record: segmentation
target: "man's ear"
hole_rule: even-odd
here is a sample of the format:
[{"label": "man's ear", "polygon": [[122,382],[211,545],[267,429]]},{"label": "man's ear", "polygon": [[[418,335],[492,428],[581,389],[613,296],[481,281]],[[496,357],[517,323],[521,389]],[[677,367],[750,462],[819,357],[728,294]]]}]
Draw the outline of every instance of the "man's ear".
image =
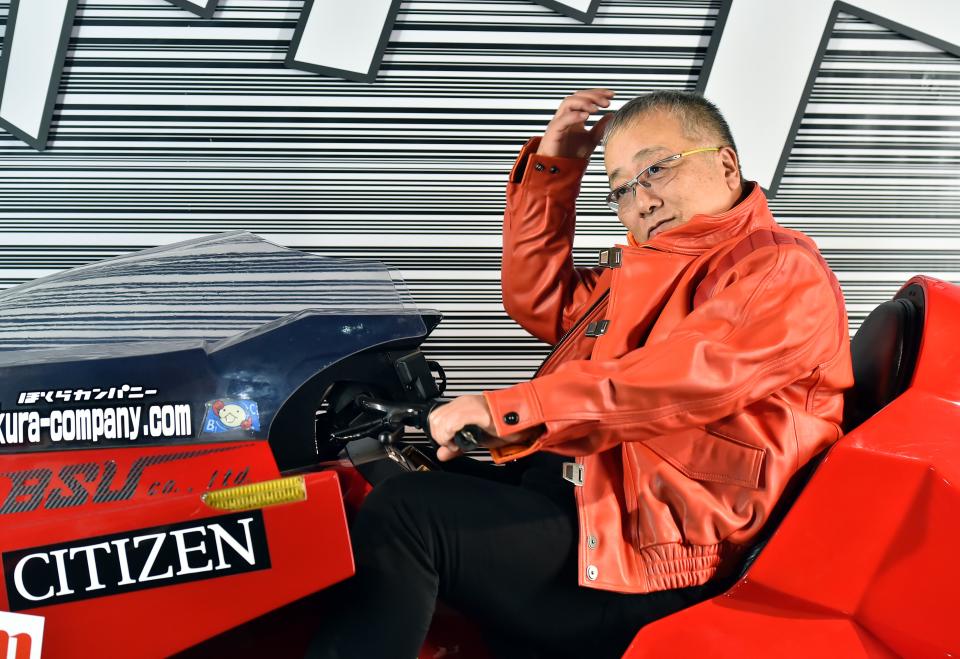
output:
[{"label": "man's ear", "polygon": [[737,153],[729,145],[721,148],[719,153],[721,166],[725,180],[730,190],[738,190],[742,183],[740,171],[740,167]]}]

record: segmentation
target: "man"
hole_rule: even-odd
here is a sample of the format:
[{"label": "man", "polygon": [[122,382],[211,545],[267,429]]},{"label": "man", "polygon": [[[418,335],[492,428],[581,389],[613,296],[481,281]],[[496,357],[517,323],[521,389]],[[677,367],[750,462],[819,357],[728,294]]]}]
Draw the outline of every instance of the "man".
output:
[{"label": "man", "polygon": [[[838,283],[809,238],[775,224],[758,185],[742,181],[737,151],[727,124],[713,105],[694,93],[658,92],[635,99],[587,130],[587,118],[610,105],[612,91],[594,88],[565,98],[544,134],[525,145],[510,176],[504,225],[503,300],[508,313],[532,334],[555,346],[533,380],[478,396],[463,396],[436,410],[429,419],[441,461],[458,457],[453,432],[471,423],[485,429],[495,462],[520,461],[491,473],[412,473],[387,481],[370,495],[353,528],[358,570],[354,589],[368,634],[345,628],[338,646],[345,656],[415,656],[438,596],[516,646],[535,648],[546,656],[619,656],[642,625],[711,595],[712,578],[731,569],[763,525],[786,484],[799,468],[841,436],[842,391],[852,383],[846,316]],[[602,252],[598,268],[573,266],[574,205],[588,157],[602,139],[611,190],[605,200],[628,230],[627,244]],[[461,460],[461,472],[483,471]],[[561,467],[549,454],[571,456]]]}]

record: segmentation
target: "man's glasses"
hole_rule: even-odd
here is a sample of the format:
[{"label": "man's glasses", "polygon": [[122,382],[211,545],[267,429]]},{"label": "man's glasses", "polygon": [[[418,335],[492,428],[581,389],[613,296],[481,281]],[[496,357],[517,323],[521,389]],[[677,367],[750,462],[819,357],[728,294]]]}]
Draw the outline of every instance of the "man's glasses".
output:
[{"label": "man's glasses", "polygon": [[606,197],[607,206],[616,213],[629,207],[636,201],[636,186],[640,185],[654,192],[671,180],[675,172],[678,161],[687,156],[699,153],[718,151],[724,147],[719,147],[703,147],[672,155],[655,162],[644,169],[632,179],[609,192]]}]

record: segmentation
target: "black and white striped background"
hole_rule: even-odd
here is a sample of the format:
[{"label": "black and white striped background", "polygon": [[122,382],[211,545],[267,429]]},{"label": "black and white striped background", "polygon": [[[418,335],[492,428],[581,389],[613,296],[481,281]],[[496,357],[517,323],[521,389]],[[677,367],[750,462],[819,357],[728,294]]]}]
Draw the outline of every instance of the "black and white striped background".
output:
[{"label": "black and white striped background", "polygon": [[[0,135],[0,283],[6,286],[102,258],[224,230],[246,229],[285,245],[327,255],[380,259],[401,269],[419,305],[442,309],[446,319],[425,347],[448,368],[453,394],[506,385],[528,376],[546,350],[504,316],[499,297],[499,235],[504,183],[514,155],[527,137],[541,132],[560,99],[579,87],[613,87],[622,100],[655,88],[694,88],[720,3],[706,0],[602,0],[595,23],[586,26],[526,0],[404,1],[375,85],[354,83],[285,68],[282,62],[301,6],[300,0],[221,0],[215,18],[203,21],[161,0],[81,0],[46,153],[36,153],[8,135]],[[867,312],[915,272],[960,281],[960,59],[847,15],[838,20],[773,209],[780,222],[813,235],[844,286],[854,330]],[[577,254],[584,264],[594,259],[595,249],[622,240],[623,230],[601,203],[605,180],[599,160],[589,170],[579,211]]]}]

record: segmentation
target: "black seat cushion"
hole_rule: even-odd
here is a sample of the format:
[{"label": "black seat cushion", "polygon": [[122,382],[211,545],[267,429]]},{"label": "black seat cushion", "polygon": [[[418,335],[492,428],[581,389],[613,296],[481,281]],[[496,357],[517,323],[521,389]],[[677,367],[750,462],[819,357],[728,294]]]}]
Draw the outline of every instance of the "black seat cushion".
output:
[{"label": "black seat cushion", "polygon": [[848,431],[859,425],[903,392],[911,381],[918,352],[923,319],[921,310],[914,300],[915,294],[909,297],[900,297],[885,302],[874,309],[864,321],[852,340],[851,348],[855,385],[846,393],[845,400],[844,428]]}]

